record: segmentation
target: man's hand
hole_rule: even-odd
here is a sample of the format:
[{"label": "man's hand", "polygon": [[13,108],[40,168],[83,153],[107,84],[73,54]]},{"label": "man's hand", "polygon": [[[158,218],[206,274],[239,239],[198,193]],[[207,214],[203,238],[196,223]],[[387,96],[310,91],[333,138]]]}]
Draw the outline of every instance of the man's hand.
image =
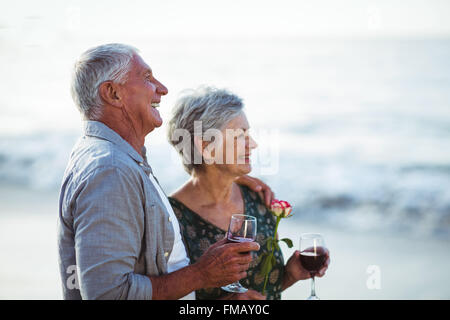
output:
[{"label": "man's hand", "polygon": [[260,247],[258,243],[254,242],[234,243],[227,243],[226,237],[211,246],[207,250],[199,259],[196,263],[185,267],[171,273],[157,276],[149,276],[152,286],[152,300],[164,300],[179,299],[184,296],[193,291],[204,288],[219,287],[232,283],[246,277],[246,272],[252,259],[250,251],[258,251]]},{"label": "man's hand", "polygon": [[259,244],[255,242],[233,243],[228,243],[226,238],[217,242],[207,249],[207,250],[194,265],[198,272],[198,276],[203,280],[202,288],[219,287],[232,283],[246,277],[247,275],[246,271],[249,267],[252,257],[249,251],[258,251],[260,248]]},{"label": "man's hand", "polygon": [[275,199],[275,195],[272,191],[270,187],[259,179],[257,178],[251,177],[247,175],[243,175],[235,179],[235,183],[249,187],[253,191],[258,193],[262,201],[265,203],[266,207],[270,207],[271,203],[272,200]]},{"label": "man's hand", "polygon": [[[285,267],[285,278],[283,281],[283,290],[292,285],[299,280],[303,280],[311,278],[309,271],[305,270],[301,264],[300,259],[300,251],[296,250],[290,258],[287,263]],[[315,276],[319,278],[324,276],[328,267],[330,263],[329,250],[325,248],[325,253],[327,257],[323,267],[319,271]]]}]

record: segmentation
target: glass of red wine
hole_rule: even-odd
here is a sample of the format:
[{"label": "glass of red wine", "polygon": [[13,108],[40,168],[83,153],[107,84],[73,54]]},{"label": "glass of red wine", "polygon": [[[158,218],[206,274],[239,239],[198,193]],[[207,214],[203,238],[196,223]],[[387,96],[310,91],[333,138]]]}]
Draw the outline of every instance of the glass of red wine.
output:
[{"label": "glass of red wine", "polygon": [[[254,216],[239,214],[233,214],[230,221],[229,228],[227,234],[227,239],[229,243],[244,242],[250,242],[255,241],[257,232],[257,221]],[[226,286],[222,287],[222,289],[228,292],[237,293],[245,293],[248,289],[244,287],[237,281],[233,283]]]},{"label": "glass of red wine", "polygon": [[323,236],[320,234],[310,233],[306,233],[301,235],[300,240],[300,261],[304,269],[310,272],[311,278],[312,279],[311,286],[311,295],[306,300],[320,300],[315,293],[315,276],[325,264],[327,258],[325,242]]}]

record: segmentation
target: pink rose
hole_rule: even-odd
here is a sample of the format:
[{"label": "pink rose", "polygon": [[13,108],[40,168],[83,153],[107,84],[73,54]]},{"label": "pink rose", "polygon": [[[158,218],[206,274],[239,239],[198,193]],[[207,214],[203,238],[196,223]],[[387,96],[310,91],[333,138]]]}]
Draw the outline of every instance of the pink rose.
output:
[{"label": "pink rose", "polygon": [[271,210],[274,215],[278,217],[279,216],[283,214],[284,209],[282,205],[278,200],[274,199],[271,203]]},{"label": "pink rose", "polygon": [[292,210],[292,208],[290,204],[286,201],[280,200],[279,202],[283,208],[284,210],[284,212],[283,217],[287,217],[291,214]]},{"label": "pink rose", "polygon": [[265,244],[270,251],[263,253],[260,257],[262,262],[262,266],[259,274],[265,277],[262,293],[264,295],[269,276],[273,266],[274,254],[275,249],[278,245],[279,241],[283,241],[287,244],[289,248],[293,247],[292,241],[288,238],[284,238],[280,240],[276,239],[277,232],[279,223],[281,219],[290,216],[292,212],[292,208],[290,204],[286,201],[274,199],[272,200],[270,210],[273,215],[276,216],[276,222],[275,229],[274,233],[272,237],[267,238]]}]

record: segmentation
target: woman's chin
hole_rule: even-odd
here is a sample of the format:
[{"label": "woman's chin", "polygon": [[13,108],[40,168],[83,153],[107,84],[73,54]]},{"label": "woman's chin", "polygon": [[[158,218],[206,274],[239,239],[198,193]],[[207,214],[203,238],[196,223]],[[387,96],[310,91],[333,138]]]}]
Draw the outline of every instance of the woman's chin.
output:
[{"label": "woman's chin", "polygon": [[221,171],[225,174],[235,176],[237,177],[248,174],[252,171],[252,168],[250,163],[246,163],[244,164],[237,164],[227,165],[223,165],[219,167]]},{"label": "woman's chin", "polygon": [[251,164],[249,163],[244,164],[238,165],[240,166],[240,170],[242,173],[242,175],[249,174],[252,170]]}]

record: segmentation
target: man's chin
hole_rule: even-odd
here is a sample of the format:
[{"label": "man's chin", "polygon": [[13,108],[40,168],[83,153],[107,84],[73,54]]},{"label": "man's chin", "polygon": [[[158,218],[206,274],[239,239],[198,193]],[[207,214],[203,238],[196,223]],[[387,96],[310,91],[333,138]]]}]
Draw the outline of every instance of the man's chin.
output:
[{"label": "man's chin", "polygon": [[149,120],[154,127],[159,127],[162,125],[163,121],[161,116],[159,112],[156,108],[151,107],[151,113],[149,116]]},{"label": "man's chin", "polygon": [[149,133],[150,133],[157,128],[161,127],[163,123],[162,119],[159,121],[154,121],[152,124],[152,125],[148,131],[147,135]]}]

